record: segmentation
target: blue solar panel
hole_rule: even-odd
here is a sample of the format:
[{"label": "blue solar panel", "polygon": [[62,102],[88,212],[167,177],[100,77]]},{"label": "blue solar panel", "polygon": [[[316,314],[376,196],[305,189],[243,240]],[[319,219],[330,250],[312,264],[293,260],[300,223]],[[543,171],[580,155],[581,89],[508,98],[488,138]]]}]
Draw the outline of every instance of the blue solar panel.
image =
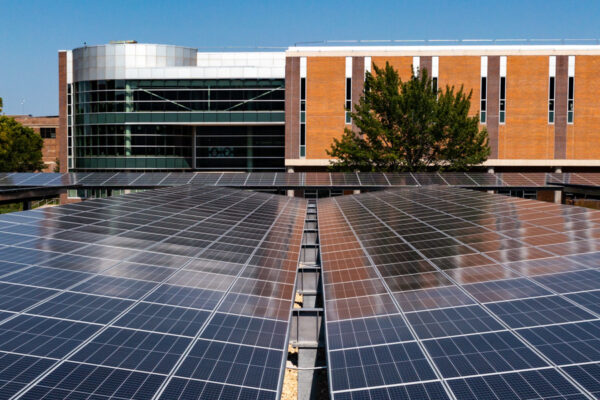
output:
[{"label": "blue solar panel", "polygon": [[488,282],[477,283],[463,286],[469,293],[479,301],[483,303],[490,302],[525,298],[539,296],[550,295],[551,292],[525,278],[515,278],[517,279],[500,280]]},{"label": "blue solar panel", "polygon": [[[4,377],[0,356],[0,385],[7,384],[6,392],[21,398],[88,398],[93,399],[156,398],[279,398],[285,361],[290,317],[306,204],[303,200],[227,189],[179,187],[0,217],[0,289],[0,350],[20,353],[32,363],[44,356],[51,362],[19,378]],[[600,220],[596,213],[558,205],[441,188],[422,188],[318,200],[325,290],[325,318],[332,399],[418,398],[440,399],[480,394],[474,398],[539,398],[580,398],[582,386],[594,393],[595,369],[577,364],[600,362],[597,311],[598,269],[584,270],[596,264],[592,229]],[[345,185],[358,182],[354,173],[353,182],[343,175],[327,175],[328,179]],[[270,177],[253,173],[247,182],[262,186]],[[112,182],[137,182],[126,176],[113,176]],[[462,174],[438,178],[458,183]]]},{"label": "blue solar panel", "polygon": [[176,376],[251,387],[273,390],[277,389],[279,379],[280,367],[284,354],[282,350],[274,350],[249,346],[243,346],[235,344],[204,340],[197,340],[193,346],[190,352],[176,372]]},{"label": "blue solar panel", "polygon": [[178,306],[209,310],[214,308],[222,297],[224,293],[219,291],[204,289],[199,289],[179,286],[164,284],[153,291],[146,299],[147,301]]},{"label": "blue solar panel", "polygon": [[234,343],[277,349],[285,347],[287,335],[287,325],[285,322],[259,318],[253,318],[237,315],[232,315],[216,313],[203,331],[200,338],[218,340]]},{"label": "blue solar panel", "polygon": [[195,380],[179,378],[174,378],[169,383],[159,399],[164,400],[170,400],[174,399],[181,400],[209,400],[221,398],[234,399],[276,400],[277,396],[277,391],[260,390],[252,388],[221,384],[212,382],[207,382]]},{"label": "blue solar panel", "polygon": [[203,325],[210,313],[205,311],[141,302],[126,313],[118,320],[113,324],[118,326],[181,335],[194,337]]},{"label": "blue solar panel", "polygon": [[596,398],[600,398],[600,364],[596,363],[592,364],[578,365],[573,366],[563,367],[562,369]]},{"label": "blue solar panel", "polygon": [[399,304],[402,310],[407,312],[414,311],[446,307],[452,307],[473,304],[476,302],[457,286],[447,286],[447,287],[410,291],[395,293],[395,297]]},{"label": "blue solar panel", "polygon": [[583,292],[565,295],[565,297],[579,304],[596,313],[600,314],[600,289],[595,291]]},{"label": "blue solar panel", "polygon": [[[336,399],[363,399],[394,398],[387,383],[381,381],[381,362],[375,357],[374,368],[379,368],[377,373],[365,374],[363,364],[370,356],[348,352],[383,347],[370,343],[363,321],[376,316],[399,315],[424,350],[423,358],[427,365],[435,365],[432,381],[444,378],[450,386],[440,385],[447,396],[453,391],[456,398],[530,399],[547,398],[582,398],[583,394],[568,375],[552,366],[540,355],[541,347],[518,336],[531,329],[562,326],[569,322],[594,320],[598,316],[576,304],[583,303],[593,309],[594,297],[586,291],[600,287],[595,270],[582,270],[596,259],[577,253],[589,252],[595,245],[591,237],[583,243],[574,243],[572,237],[555,232],[581,231],[596,224],[598,215],[558,205],[441,188],[422,188],[320,200],[318,204],[320,242],[324,274],[330,380],[332,396]],[[572,340],[585,348],[587,339],[580,335]],[[390,305],[384,301],[386,293],[393,294],[395,301]],[[483,374],[488,381],[482,383],[470,378]],[[550,373],[559,377],[550,381],[541,378]],[[456,182],[462,176],[452,175],[444,178]],[[523,379],[532,379],[531,386],[522,385]],[[594,359],[594,351],[589,351],[587,362]],[[577,292],[567,297],[555,294]],[[415,398],[432,398],[425,393]],[[507,381],[501,384],[498,377],[506,377]],[[352,345],[362,347],[339,350]],[[408,359],[397,355],[392,360]],[[551,342],[550,348],[561,345]]]},{"label": "blue solar panel", "polygon": [[415,340],[401,315],[387,315],[387,316],[329,322],[327,325],[328,333],[328,347],[333,350],[344,348],[384,344]]},{"label": "blue solar panel", "polygon": [[442,374],[445,378],[500,372],[514,370],[543,367],[548,365],[513,334],[509,332],[498,332],[423,341],[425,346]]},{"label": "blue solar panel", "polygon": [[54,290],[17,285],[2,283],[0,283],[0,309],[11,311],[22,311],[42,300],[50,297],[58,293],[58,292]]},{"label": "blue solar panel", "polygon": [[533,328],[519,330],[519,333],[555,364],[561,365],[596,361],[600,361],[600,320],[595,321],[575,323]]},{"label": "blue solar panel", "polygon": [[557,274],[546,275],[533,278],[538,282],[559,293],[565,293],[582,291],[587,290],[594,290],[600,288],[600,271],[593,269],[586,270]]},{"label": "blue solar panel", "polygon": [[8,276],[1,278],[2,281],[12,283],[44,287],[54,289],[65,289],[73,285],[91,277],[92,275],[86,273],[42,267],[33,266],[31,267],[14,273]]},{"label": "blue solar panel", "polygon": [[100,365],[166,374],[170,371],[183,353],[190,341],[189,338],[126,329],[108,328],[72,356],[70,360]]},{"label": "blue solar panel", "polygon": [[130,306],[133,301],[120,299],[68,292],[65,292],[49,300],[43,302],[28,312],[30,313],[45,316],[95,323],[104,324],[108,323]]},{"label": "blue solar panel", "polygon": [[36,316],[20,315],[0,324],[0,351],[12,352],[39,356],[60,358],[66,355],[99,330],[99,326],[76,322],[45,318]]},{"label": "blue solar panel", "polygon": [[73,291],[106,296],[119,297],[127,299],[139,299],[145,295],[158,284],[157,283],[130,279],[118,278],[104,276],[96,276],[72,288]]},{"label": "blue solar panel", "polygon": [[60,366],[22,396],[20,398],[29,400],[50,399],[98,399],[115,400],[124,399],[147,400],[152,398],[164,380],[164,376],[120,369],[66,362]]},{"label": "blue solar panel", "polygon": [[329,351],[329,370],[331,374],[332,386],[331,390],[336,391],[363,388],[373,386],[387,385],[436,379],[436,375],[427,360],[424,354],[416,342],[407,342],[398,344]]},{"label": "blue solar panel", "polygon": [[474,333],[479,333],[504,329],[502,325],[480,306],[467,306],[463,307],[450,308],[408,313],[406,315],[413,328],[421,339],[460,335]]},{"label": "blue solar panel", "polygon": [[0,398],[7,399],[16,393],[37,377],[50,368],[56,361],[51,359],[19,355],[0,352]]},{"label": "blue solar panel", "polygon": [[452,380],[447,381],[458,400],[479,400],[483,399],[496,400],[504,400],[508,399],[523,400],[555,399],[576,400],[582,400],[587,398],[577,388],[554,369],[544,369],[540,370],[520,372]]},{"label": "blue solar panel", "polygon": [[[183,187],[150,193],[139,193],[124,197],[80,203],[41,211],[23,213],[4,218],[4,242],[22,247],[0,246],[0,292],[0,350],[64,359],[52,361],[57,369],[41,371],[20,384],[13,380],[6,392],[24,398],[151,398],[160,393],[171,393],[173,384],[188,376],[174,378],[176,373],[189,374],[181,365],[188,353],[193,355],[198,343],[220,343],[233,350],[218,356],[209,377],[222,383],[207,383],[203,391],[208,398],[215,393],[228,397],[258,394],[276,398],[280,390],[301,233],[306,205],[303,200],[231,190]],[[219,303],[224,311],[236,314],[215,313]],[[28,314],[16,315],[8,311],[24,311]],[[231,354],[235,357],[231,365],[226,361]],[[202,260],[185,256],[201,254]],[[113,182],[123,181],[122,177],[114,176]]]},{"label": "blue solar panel", "polygon": [[487,307],[512,328],[520,328],[524,327],[576,321],[590,319],[595,319],[595,316],[586,311],[581,308],[558,296],[548,296],[528,299],[487,304]]},{"label": "blue solar panel", "polygon": [[335,400],[367,400],[384,399],[407,400],[445,400],[450,398],[439,381],[415,384],[410,384],[399,386],[392,386],[381,388],[366,390],[360,390],[336,393],[333,398]]}]

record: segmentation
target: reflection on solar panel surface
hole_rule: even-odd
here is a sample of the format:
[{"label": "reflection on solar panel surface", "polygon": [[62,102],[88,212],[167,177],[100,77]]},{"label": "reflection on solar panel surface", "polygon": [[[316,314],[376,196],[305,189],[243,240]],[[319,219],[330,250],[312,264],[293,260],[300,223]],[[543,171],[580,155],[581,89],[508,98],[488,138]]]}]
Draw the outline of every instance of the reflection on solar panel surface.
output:
[{"label": "reflection on solar panel surface", "polygon": [[[304,200],[260,193],[191,185],[0,216],[0,349],[0,398],[46,399],[142,399],[233,398],[276,399],[281,390],[284,363],[287,357],[287,336],[306,205]],[[119,183],[149,178],[143,174],[119,176]],[[96,182],[118,179],[107,174],[95,178]]]},{"label": "reflection on solar panel surface", "polygon": [[265,188],[272,187],[354,187],[377,188],[438,185],[447,186],[493,188],[511,187],[522,188],[557,188],[556,184],[567,185],[600,186],[600,173],[526,173],[508,172],[492,174],[481,172],[378,173],[337,173],[315,172],[282,173],[270,172],[241,172],[223,173],[189,172],[74,172],[70,173],[0,173],[0,187],[37,186],[56,186],[80,184],[84,187],[117,188],[136,187],[140,188],[184,185],[189,184],[234,187]]},{"label": "reflection on solar panel surface", "polygon": [[[597,303],[600,298],[600,244],[593,232],[598,228],[599,211],[443,187],[423,187],[321,199],[318,206],[319,230],[323,273],[328,363],[330,387],[333,399],[445,399],[575,399],[598,398],[600,391],[600,317]],[[505,174],[501,178],[534,186],[541,177]],[[439,178],[456,182],[464,176],[440,174]]]},{"label": "reflection on solar panel surface", "polygon": [[[318,200],[318,224],[323,283],[329,387],[333,399],[579,399],[600,397],[600,212],[592,210],[446,187],[491,181],[483,174],[279,174],[127,174],[101,173],[67,177],[100,185],[104,182],[157,185],[189,185],[0,216],[0,398],[47,399],[193,399],[197,398],[276,399],[281,392],[293,298],[307,204],[305,200],[213,186],[223,184],[263,187],[281,181],[297,185],[379,185],[383,183],[411,185],[446,182],[446,186],[417,187]],[[536,184],[543,176],[503,175],[492,178]],[[12,177],[23,182],[40,177],[30,174]],[[0,180],[11,180],[12,174],[2,174]]]}]

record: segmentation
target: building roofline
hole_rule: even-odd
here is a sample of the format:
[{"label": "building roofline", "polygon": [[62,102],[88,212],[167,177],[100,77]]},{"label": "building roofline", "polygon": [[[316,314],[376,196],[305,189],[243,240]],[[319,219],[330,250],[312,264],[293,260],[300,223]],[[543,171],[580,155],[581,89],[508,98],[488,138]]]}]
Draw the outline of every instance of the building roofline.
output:
[{"label": "building roofline", "polygon": [[397,55],[415,56],[424,55],[440,56],[475,55],[589,55],[600,55],[600,45],[563,44],[543,45],[525,44],[507,45],[490,44],[492,45],[399,45],[377,46],[364,45],[360,46],[303,46],[289,47],[286,51],[287,56],[327,56],[350,55],[358,56]]}]

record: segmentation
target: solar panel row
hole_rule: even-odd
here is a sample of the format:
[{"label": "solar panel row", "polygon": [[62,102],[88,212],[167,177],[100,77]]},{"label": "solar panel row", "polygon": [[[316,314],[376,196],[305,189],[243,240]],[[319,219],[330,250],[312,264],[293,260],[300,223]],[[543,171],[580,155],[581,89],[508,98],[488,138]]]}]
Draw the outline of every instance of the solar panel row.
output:
[{"label": "solar panel row", "polygon": [[330,388],[334,399],[379,399],[383,398],[418,399],[488,399],[595,398],[600,391],[600,315],[596,300],[600,297],[600,212],[591,210],[449,188],[415,188],[323,199],[319,203],[319,225],[323,274]]},{"label": "solar panel row", "polygon": [[382,187],[438,185],[468,187],[542,187],[551,184],[568,184],[594,186],[600,186],[600,173],[516,173],[506,172],[493,174],[472,172],[418,173],[322,173],[318,172],[280,173],[255,172],[251,173],[214,173],[174,172],[170,173],[140,172],[81,172],[77,173],[0,173],[0,186],[62,186],[79,184],[88,187],[154,187],[190,184],[241,187]]},{"label": "solar panel row", "polygon": [[287,335],[306,204],[304,200],[221,188],[183,186],[174,188],[0,216],[0,398],[40,399],[45,398],[143,399],[232,398],[275,399],[280,392],[287,350]]}]

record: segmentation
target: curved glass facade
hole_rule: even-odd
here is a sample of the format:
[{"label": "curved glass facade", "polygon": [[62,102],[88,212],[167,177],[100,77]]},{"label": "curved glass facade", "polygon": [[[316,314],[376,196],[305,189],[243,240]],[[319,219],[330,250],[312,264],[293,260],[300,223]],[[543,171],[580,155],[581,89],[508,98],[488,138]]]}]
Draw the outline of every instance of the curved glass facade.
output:
[{"label": "curved glass facade", "polygon": [[143,169],[262,170],[282,170],[284,166],[284,134],[285,84],[283,79],[230,79],[158,80],[102,80],[75,82],[74,87],[74,135],[73,140],[74,170],[105,169]]}]

